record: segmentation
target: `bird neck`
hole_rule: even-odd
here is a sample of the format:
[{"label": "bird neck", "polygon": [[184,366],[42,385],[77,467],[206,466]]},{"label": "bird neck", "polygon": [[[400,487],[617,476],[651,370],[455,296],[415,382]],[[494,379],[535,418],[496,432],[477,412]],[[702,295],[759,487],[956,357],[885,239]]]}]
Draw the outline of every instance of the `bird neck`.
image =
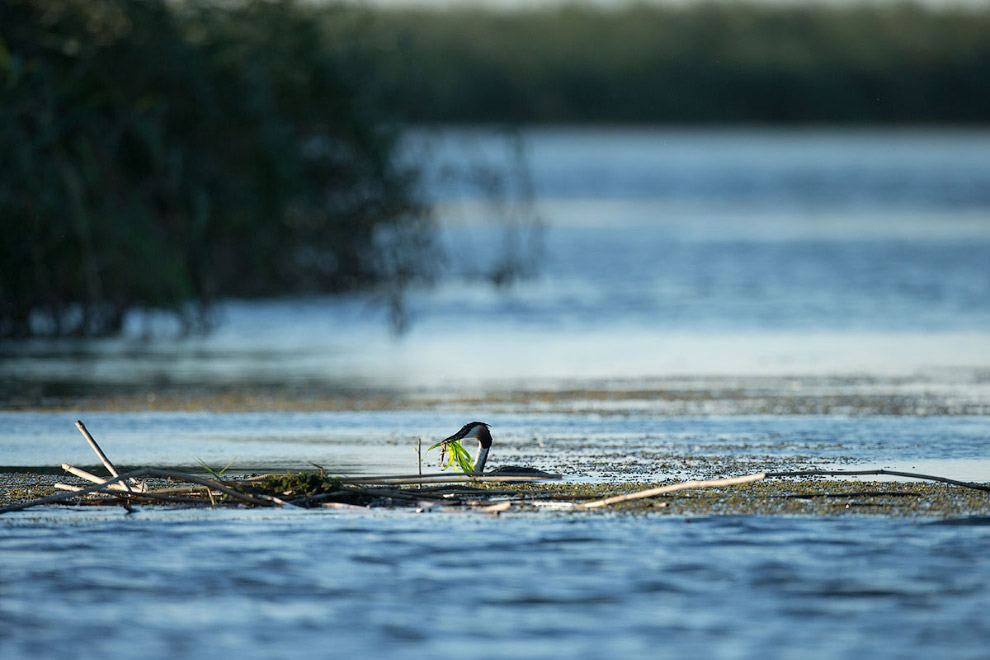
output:
[{"label": "bird neck", "polygon": [[475,473],[479,473],[483,472],[487,459],[490,447],[483,444],[479,444],[478,452],[475,458],[475,463],[473,469]]}]

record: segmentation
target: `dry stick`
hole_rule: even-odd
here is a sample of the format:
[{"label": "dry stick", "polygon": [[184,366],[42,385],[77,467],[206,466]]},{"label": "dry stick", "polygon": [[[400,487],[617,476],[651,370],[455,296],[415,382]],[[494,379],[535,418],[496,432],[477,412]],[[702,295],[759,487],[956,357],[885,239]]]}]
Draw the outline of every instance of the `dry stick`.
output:
[{"label": "dry stick", "polygon": [[[81,420],[77,420],[75,424],[104,465],[114,477],[120,476],[118,472],[87,429]],[[124,489],[130,491],[130,487],[124,482],[120,482]]]},{"label": "dry stick", "polygon": [[[422,453],[421,449],[422,445],[422,441],[421,438],[417,438],[417,446],[418,470],[418,477],[422,479]],[[419,484],[418,487],[422,489],[422,484]]]},{"label": "dry stick", "polygon": [[[59,495],[52,496],[26,504],[34,506],[51,502],[63,501],[78,495],[108,490],[112,485],[121,481],[122,479],[146,475],[185,481],[205,486],[208,490],[217,490],[241,501],[261,506],[268,506],[285,503],[277,498],[265,499],[271,496],[265,496],[253,497],[230,488],[213,480],[203,478],[184,473],[147,468],[120,476],[92,487]],[[18,510],[19,505],[11,505],[16,508],[6,507],[0,509],[0,513],[10,510]],[[139,497],[148,494],[130,491],[127,494]]]},{"label": "dry stick", "polygon": [[[164,494],[157,491],[153,492],[138,492],[132,491],[126,494],[118,491],[117,493],[103,492],[99,492],[99,494],[118,499],[123,498],[141,498],[167,502],[197,504],[205,506],[208,504],[201,498],[197,498],[189,496],[179,496]],[[84,490],[80,487],[62,483],[55,483],[54,487],[59,490],[78,492]]]},{"label": "dry stick", "polygon": [[[101,484],[105,483],[107,480],[81,469],[63,463],[61,467],[64,471],[94,483]],[[120,484],[114,484],[110,486],[110,490],[117,490],[131,492],[131,490]]]},{"label": "dry stick", "polygon": [[194,475],[184,473],[154,469],[148,469],[146,473],[150,476],[154,476],[185,481],[198,484],[224,493],[242,501],[263,506],[270,506],[272,502],[245,494],[233,489],[213,480],[198,477]]},{"label": "dry stick", "polygon": [[549,479],[562,479],[562,474],[534,475],[496,476],[464,474],[450,475],[434,474],[421,477],[411,476],[383,476],[341,479],[341,483],[346,484],[383,485],[396,485],[426,483],[462,483],[525,482]]},{"label": "dry stick", "polygon": [[[63,463],[62,468],[68,472],[75,475],[93,482],[103,484],[105,480],[85,471]],[[113,490],[125,491],[132,494],[142,496],[148,494],[147,491],[136,491],[127,489],[119,484],[112,484],[109,488]],[[280,505],[288,505],[289,503],[277,498],[256,493],[255,497],[273,502]],[[212,504],[216,504],[209,486],[207,489],[207,494]]]},{"label": "dry stick", "polygon": [[846,471],[811,470],[805,471],[765,473],[766,478],[817,476],[853,476],[876,475],[886,475],[906,477],[941,482],[972,489],[990,492],[990,486],[970,482],[966,482],[943,477],[906,472],[880,469],[876,470]]},{"label": "dry stick", "polygon": [[497,515],[504,511],[508,510],[512,506],[512,502],[502,502],[495,504],[490,504],[474,508],[475,511],[482,513]]},{"label": "dry stick", "polygon": [[[371,475],[351,477],[344,476],[338,477],[342,483],[354,483],[381,480],[402,479],[424,479],[439,478],[448,479],[452,481],[462,480],[466,478],[475,479],[504,476],[490,473],[476,473],[472,472],[468,473],[452,472],[437,472],[435,473],[418,474],[380,475]],[[560,474],[552,474],[545,477],[541,475],[526,474],[524,475],[503,475],[506,476],[515,476],[526,477],[529,479],[554,478],[560,478]]]},{"label": "dry stick", "polygon": [[591,508],[605,506],[626,501],[652,497],[661,494],[685,489],[689,489],[724,486],[748,483],[764,479],[766,475],[762,472],[739,477],[702,481],[688,481],[641,491],[629,494],[616,496],[575,505],[576,507]]},{"label": "dry stick", "polygon": [[96,485],[76,491],[57,494],[50,496],[27,502],[18,503],[0,507],[0,514],[8,512],[21,510],[47,504],[63,502],[85,494],[96,492],[103,492],[107,490],[111,484],[117,483],[124,479],[147,475],[152,471],[146,469],[142,469],[121,475],[101,484]]}]

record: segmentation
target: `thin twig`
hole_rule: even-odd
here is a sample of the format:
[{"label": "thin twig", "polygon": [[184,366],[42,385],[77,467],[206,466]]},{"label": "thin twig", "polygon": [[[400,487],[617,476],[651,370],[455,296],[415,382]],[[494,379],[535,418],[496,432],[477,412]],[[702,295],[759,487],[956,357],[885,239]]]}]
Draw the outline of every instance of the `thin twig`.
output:
[{"label": "thin twig", "polygon": [[[417,438],[417,446],[418,472],[418,477],[422,478],[423,475],[422,470],[422,442],[421,438]],[[422,484],[419,484],[418,487],[422,489]]]},{"label": "thin twig", "polygon": [[679,490],[733,485],[753,482],[764,479],[766,475],[762,472],[738,477],[704,481],[690,481],[678,483],[628,494],[615,496],[595,501],[578,504],[575,506],[586,508],[594,508],[632,500],[641,499]]}]

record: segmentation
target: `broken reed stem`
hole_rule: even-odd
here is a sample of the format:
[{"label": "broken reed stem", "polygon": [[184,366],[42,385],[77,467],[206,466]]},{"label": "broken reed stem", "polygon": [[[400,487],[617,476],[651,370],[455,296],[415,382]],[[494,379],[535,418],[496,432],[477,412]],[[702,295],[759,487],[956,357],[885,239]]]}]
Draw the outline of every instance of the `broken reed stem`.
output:
[{"label": "broken reed stem", "polygon": [[632,500],[647,498],[666,493],[687,489],[691,489],[734,485],[753,482],[764,479],[767,475],[763,473],[757,473],[739,477],[702,481],[688,481],[650,489],[628,494],[615,496],[599,500],[579,504],[575,506],[583,508],[595,508]]},{"label": "broken reed stem", "polygon": [[[77,420],[75,424],[103,464],[114,477],[118,477],[119,473],[94,439],[81,420]],[[125,481],[120,483],[124,490],[130,491],[130,488]]]},{"label": "broken reed stem", "polygon": [[[106,483],[106,479],[97,476],[84,470],[66,464],[62,464],[62,470],[93,483],[102,484]],[[108,486],[112,490],[117,490],[129,492],[133,492],[120,483]]]},{"label": "broken reed stem", "polygon": [[[202,499],[189,496],[173,495],[166,494],[159,492],[129,492],[129,493],[117,491],[113,493],[106,491],[97,491],[98,494],[105,495],[111,499],[101,500],[107,502],[122,499],[148,499],[165,502],[194,504],[205,505]],[[54,488],[58,490],[78,492],[83,490],[82,487],[61,483],[54,483]]]},{"label": "broken reed stem", "polygon": [[118,477],[119,474],[109,459],[98,445],[81,420],[77,420],[75,424],[103,464],[114,477]]},{"label": "broken reed stem", "polygon": [[355,478],[346,478],[340,479],[341,484],[388,485],[398,485],[436,483],[490,483],[503,482],[508,483],[537,481],[550,479],[559,480],[563,476],[559,474],[535,475],[494,475],[454,474],[450,475],[444,474],[430,474],[421,476],[378,476]]},{"label": "broken reed stem", "polygon": [[838,470],[815,470],[784,472],[765,473],[766,478],[822,476],[859,476],[882,475],[898,476],[940,482],[981,491],[990,492],[990,486],[970,482],[966,482],[943,477],[915,473],[878,469],[874,470],[844,471]]}]

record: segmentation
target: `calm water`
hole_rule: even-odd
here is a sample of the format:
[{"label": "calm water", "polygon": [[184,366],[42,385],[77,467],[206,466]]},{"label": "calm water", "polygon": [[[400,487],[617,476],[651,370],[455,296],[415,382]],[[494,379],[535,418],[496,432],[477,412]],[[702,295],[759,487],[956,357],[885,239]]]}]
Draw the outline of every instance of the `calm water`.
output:
[{"label": "calm water", "polygon": [[[0,465],[36,468],[94,461],[71,422],[81,416],[118,465],[194,466],[197,458],[246,470],[305,467],[310,460],[349,473],[415,471],[414,440],[442,438],[473,417],[493,423],[497,441],[492,463],[526,462],[583,479],[707,477],[706,459],[729,458],[755,470],[779,464],[858,464],[990,480],[990,132],[553,131],[526,132],[518,143],[470,131],[411,141],[437,166],[431,190],[444,221],[447,277],[437,288],[410,294],[411,330],[399,339],[389,334],[382,309],[366,299],[307,299],[223,305],[219,330],[206,337],[139,339],[163,320],[136,316],[121,340],[0,344],[0,397],[108,391],[143,396],[186,386],[396,392],[412,403],[396,409],[338,412],[0,412]],[[840,519],[613,517],[607,515],[514,513],[497,519],[467,514],[296,512],[55,510],[0,515],[0,657],[140,655],[153,658],[227,654],[248,658],[286,658],[319,651],[377,657],[851,657],[856,656],[985,658],[990,626],[989,527],[985,520],[917,522],[853,517]],[[489,223],[476,189],[441,175],[447,164],[471,160],[504,169],[525,154],[543,227],[536,235],[540,268],[537,277],[497,292],[476,278],[496,261],[506,234]],[[682,469],[652,471],[660,456],[686,459]]]}]

